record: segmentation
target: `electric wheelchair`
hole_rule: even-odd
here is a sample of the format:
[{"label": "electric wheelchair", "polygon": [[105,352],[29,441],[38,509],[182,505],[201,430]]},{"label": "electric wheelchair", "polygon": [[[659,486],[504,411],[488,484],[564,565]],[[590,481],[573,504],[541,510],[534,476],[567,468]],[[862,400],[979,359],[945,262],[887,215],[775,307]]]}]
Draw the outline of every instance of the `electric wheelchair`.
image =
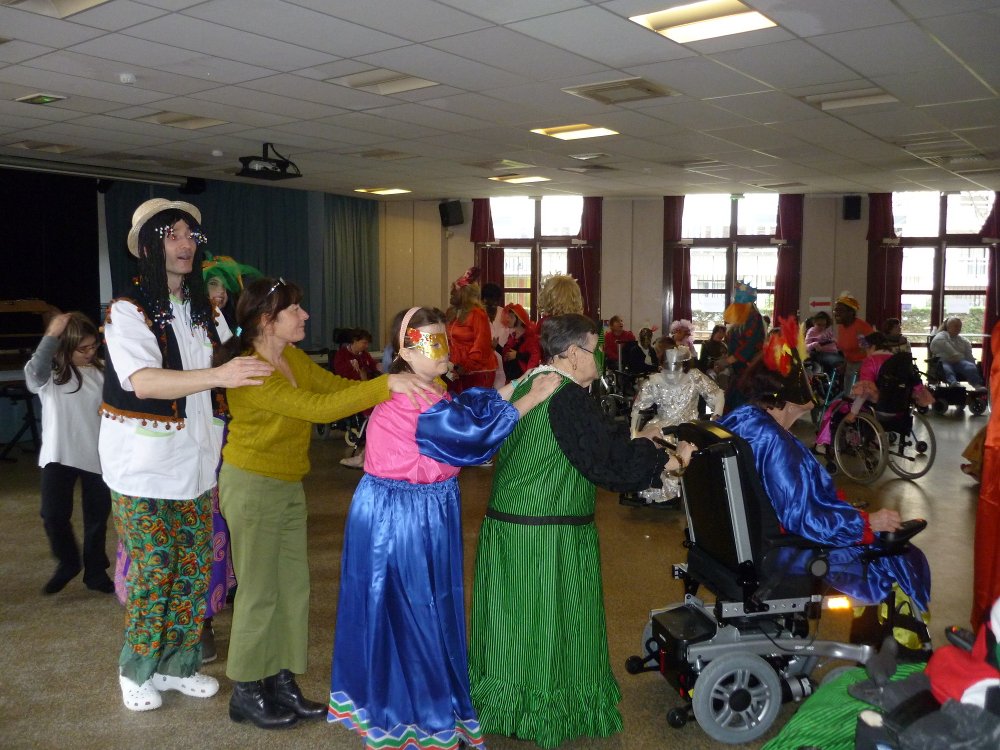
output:
[{"label": "electric wheelchair", "polygon": [[940,358],[933,355],[928,355],[927,368],[928,389],[934,394],[935,402],[932,407],[935,413],[944,414],[950,406],[954,406],[960,415],[967,406],[971,414],[978,416],[985,413],[989,405],[989,398],[986,388],[978,388],[966,382],[959,382],[953,385],[946,382]]},{"label": "electric wheelchair", "polygon": [[[679,729],[692,715],[712,739],[732,744],[754,741],[770,729],[784,701],[803,699],[813,692],[812,671],[821,663],[837,659],[864,665],[877,652],[874,645],[845,643],[818,639],[818,622],[824,608],[834,602],[849,606],[845,596],[827,597],[823,577],[829,570],[827,554],[832,548],[783,532],[757,474],[749,444],[715,423],[700,421],[669,429],[697,448],[683,477],[682,486],[687,525],[688,563],[674,565],[674,577],[684,581],[685,597],[683,603],[652,611],[642,637],[643,656],[630,656],[625,665],[630,674],[659,670],[689,704],[668,711],[668,724]],[[926,521],[916,520],[868,548],[863,561],[908,550],[908,540],[926,526]],[[698,597],[700,586],[715,594],[714,604]],[[891,632],[893,617],[891,613],[881,632]]]}]

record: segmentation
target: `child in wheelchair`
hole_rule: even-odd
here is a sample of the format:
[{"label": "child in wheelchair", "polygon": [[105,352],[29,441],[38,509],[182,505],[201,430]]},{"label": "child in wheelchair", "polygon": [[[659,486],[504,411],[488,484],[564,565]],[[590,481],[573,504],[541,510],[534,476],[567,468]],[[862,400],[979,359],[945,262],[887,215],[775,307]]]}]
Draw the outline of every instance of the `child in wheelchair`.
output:
[{"label": "child in wheelchair", "polygon": [[[816,441],[816,452],[830,456],[829,447],[841,419],[853,424],[861,410],[867,406],[872,408],[878,419],[892,431],[910,432],[901,426],[901,421],[905,419],[913,402],[918,408],[928,408],[934,401],[934,396],[923,384],[909,352],[894,352],[884,334],[876,331],[866,336],[867,354],[861,366],[858,378],[851,390],[851,398],[841,398],[832,402],[823,417]],[[901,429],[893,430],[897,425]]]}]

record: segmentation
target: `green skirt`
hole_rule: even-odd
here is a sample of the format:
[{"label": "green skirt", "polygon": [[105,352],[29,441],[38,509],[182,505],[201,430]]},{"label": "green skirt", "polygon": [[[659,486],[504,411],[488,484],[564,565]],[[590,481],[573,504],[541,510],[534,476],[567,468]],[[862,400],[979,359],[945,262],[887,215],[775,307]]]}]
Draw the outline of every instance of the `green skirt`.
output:
[{"label": "green skirt", "polygon": [[480,533],[473,596],[469,655],[472,698],[484,734],[498,734],[533,740],[541,747],[553,747],[574,736],[606,736],[622,730],[622,719],[617,707],[621,695],[609,664],[597,530],[592,522],[579,526],[560,524],[530,526],[486,517]]}]

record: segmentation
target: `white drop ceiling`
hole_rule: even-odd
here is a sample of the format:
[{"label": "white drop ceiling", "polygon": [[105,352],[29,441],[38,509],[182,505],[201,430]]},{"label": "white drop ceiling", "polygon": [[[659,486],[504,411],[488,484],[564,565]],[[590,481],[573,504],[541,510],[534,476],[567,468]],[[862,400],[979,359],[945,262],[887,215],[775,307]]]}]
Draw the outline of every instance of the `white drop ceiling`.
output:
[{"label": "white drop ceiling", "polygon": [[[987,0],[744,0],[777,23],[778,27],[681,46],[632,22],[627,17],[684,4],[678,0],[118,0],[58,20],[3,1],[0,8],[0,113],[0,158],[26,158],[168,175],[235,180],[238,156],[259,154],[265,141],[298,165],[305,177],[268,185],[352,195],[355,188],[400,187],[413,193],[381,200],[466,198],[521,194],[650,197],[672,194],[757,192],[848,193],[1000,189],[1000,2]],[[563,89],[638,77],[675,95],[609,105],[565,93]],[[329,81],[376,69],[422,78],[439,84],[392,95],[378,95]],[[805,98],[868,89],[886,92],[899,102],[823,111]],[[561,142],[530,130],[578,123],[611,128],[621,135]],[[192,131],[142,120],[161,112],[175,112],[225,123]],[[486,179],[513,172],[550,178],[527,188]],[[67,97],[45,106],[14,101],[37,92]],[[397,152],[410,158],[365,158],[363,152]],[[501,159],[533,165],[516,169],[497,168]],[[38,143],[70,148],[61,154],[39,149]],[[603,155],[586,162],[571,157],[584,152]]]}]

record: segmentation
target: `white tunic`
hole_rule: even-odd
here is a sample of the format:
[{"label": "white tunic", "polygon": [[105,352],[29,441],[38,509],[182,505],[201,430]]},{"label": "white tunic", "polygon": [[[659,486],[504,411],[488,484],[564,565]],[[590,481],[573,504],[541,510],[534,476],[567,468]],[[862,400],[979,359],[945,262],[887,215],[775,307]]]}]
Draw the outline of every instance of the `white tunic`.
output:
[{"label": "white tunic", "polygon": [[101,418],[98,413],[102,398],[103,374],[96,366],[77,367],[83,382],[72,375],[66,383],[57,386],[53,381],[52,358],[58,348],[58,337],[46,336],[25,368],[26,384],[30,392],[39,394],[42,408],[42,442],[38,464],[42,468],[52,462],[98,474],[102,473],[98,449],[98,438]]},{"label": "white tunic", "polygon": [[[186,396],[186,416],[183,430],[161,424],[154,428],[149,420],[144,427],[139,420],[131,418],[103,418],[101,422],[99,447],[104,479],[110,489],[122,494],[163,499],[193,499],[214,487],[222,442],[223,422],[213,416],[210,390]],[[134,392],[130,377],[140,369],[162,367],[162,355],[154,334],[145,323],[143,314],[132,302],[118,299],[112,304],[105,331],[108,352],[123,389]],[[170,324],[177,341],[184,370],[206,369],[212,366],[213,346],[207,334],[201,327],[192,328],[190,304],[171,297],[171,309],[174,317]],[[215,321],[221,340],[226,341],[232,335],[221,314]]]}]

